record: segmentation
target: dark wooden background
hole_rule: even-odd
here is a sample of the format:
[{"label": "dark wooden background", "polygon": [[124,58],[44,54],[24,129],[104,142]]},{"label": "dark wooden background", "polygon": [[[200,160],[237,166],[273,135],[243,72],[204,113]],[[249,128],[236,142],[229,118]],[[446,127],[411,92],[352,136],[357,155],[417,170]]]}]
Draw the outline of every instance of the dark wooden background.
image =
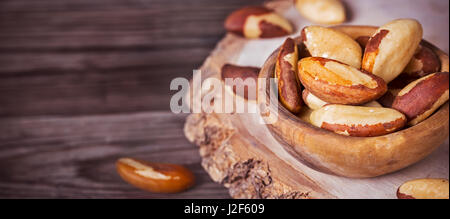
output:
[{"label": "dark wooden background", "polygon": [[[186,140],[182,131],[186,115],[174,115],[169,110],[169,101],[173,93],[169,89],[170,80],[177,77],[191,77],[193,69],[198,68],[217,42],[225,33],[221,23],[229,12],[244,5],[262,4],[261,0],[56,0],[0,0],[0,198],[228,198],[228,192],[222,186],[212,182],[201,167],[197,148]],[[116,173],[114,164],[117,158],[126,156],[135,157],[151,161],[183,164],[195,172],[198,182],[195,187],[183,193],[172,195],[152,194],[135,189],[122,181]]]}]

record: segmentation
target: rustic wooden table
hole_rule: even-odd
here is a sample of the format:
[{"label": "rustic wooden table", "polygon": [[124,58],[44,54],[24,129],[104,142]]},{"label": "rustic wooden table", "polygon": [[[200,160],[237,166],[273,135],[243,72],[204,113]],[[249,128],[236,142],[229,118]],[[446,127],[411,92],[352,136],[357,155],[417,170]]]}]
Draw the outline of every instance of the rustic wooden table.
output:
[{"label": "rustic wooden table", "polygon": [[[247,4],[261,4],[262,0],[191,0],[187,1],[177,0],[52,0],[38,1],[16,0],[1,0],[0,5],[0,198],[229,198],[227,190],[212,181],[201,167],[197,147],[189,143],[183,135],[183,127],[186,115],[174,115],[169,110],[169,101],[172,94],[169,89],[170,80],[177,77],[191,77],[193,68],[198,68],[225,32],[221,25],[228,12]],[[198,181],[195,187],[186,192],[174,195],[161,195],[144,192],[130,186],[118,177],[114,164],[118,157],[130,156],[152,161],[184,164],[195,172]]]},{"label": "rustic wooden table", "polygon": [[[1,0],[0,5],[0,198],[229,198],[228,191],[221,185],[213,183],[201,166],[197,147],[189,143],[182,134],[186,115],[174,115],[169,110],[169,103],[172,93],[169,88],[170,81],[177,77],[191,77],[193,69],[198,68],[225,33],[222,24],[228,13],[241,6],[261,4],[263,0],[88,0],[42,0],[38,1],[16,0]],[[115,160],[126,155],[151,161],[183,164],[192,169],[197,177],[197,185],[186,192],[174,195],[163,195],[147,193],[134,188],[121,180],[115,171]],[[429,6],[438,13],[446,15],[445,27],[432,19],[426,20],[428,37],[448,53],[448,41],[439,39],[448,39],[448,7],[441,7],[434,0]],[[378,7],[387,11],[396,9],[400,16],[411,16],[408,5],[424,1],[397,0],[397,7],[391,7],[393,1],[377,1]],[[389,17],[367,8],[367,24],[380,25]],[[372,16],[381,17],[375,23]],[[441,34],[436,29],[444,29]]]}]

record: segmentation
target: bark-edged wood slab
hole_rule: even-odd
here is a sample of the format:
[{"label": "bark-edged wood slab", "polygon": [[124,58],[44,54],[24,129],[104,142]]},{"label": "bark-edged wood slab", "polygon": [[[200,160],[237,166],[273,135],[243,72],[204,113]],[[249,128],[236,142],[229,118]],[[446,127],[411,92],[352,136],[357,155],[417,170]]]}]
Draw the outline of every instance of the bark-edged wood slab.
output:
[{"label": "bark-edged wood slab", "polygon": [[[202,158],[202,165],[214,181],[221,183],[228,188],[233,198],[395,198],[395,191],[402,182],[414,178],[433,177],[448,178],[448,163],[449,151],[448,140],[430,156],[417,164],[397,172],[384,176],[368,179],[352,179],[325,174],[314,170],[299,162],[282,149],[280,145],[263,125],[257,127],[257,118],[249,114],[209,114],[201,113],[189,115],[185,127],[185,134],[188,139],[200,147],[200,154]],[[220,69],[222,65],[228,62],[239,63],[239,57],[243,54],[247,54],[248,49],[244,48],[250,44],[247,40],[228,34],[218,45],[201,67],[203,79],[210,77],[219,77]],[[282,13],[290,13],[290,1],[275,1],[267,5]]]}]

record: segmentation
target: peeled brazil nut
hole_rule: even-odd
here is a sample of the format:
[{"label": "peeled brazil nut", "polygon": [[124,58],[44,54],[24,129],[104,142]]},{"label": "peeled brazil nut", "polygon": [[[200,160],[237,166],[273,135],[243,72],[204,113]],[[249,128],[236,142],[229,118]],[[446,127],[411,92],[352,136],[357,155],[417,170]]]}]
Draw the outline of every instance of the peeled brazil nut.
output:
[{"label": "peeled brazil nut", "polygon": [[289,21],[277,14],[273,11],[267,8],[259,6],[248,6],[235,11],[230,14],[227,18],[225,22],[225,29],[230,32],[243,36],[247,38],[268,38],[284,36],[289,34],[293,32],[293,28]]},{"label": "peeled brazil nut", "polygon": [[439,72],[441,65],[440,59],[434,51],[425,44],[423,42],[418,48],[415,53],[406,67],[403,71],[403,74],[406,74],[412,77],[422,77],[432,73]]},{"label": "peeled brazil nut", "polygon": [[[302,95],[304,102],[309,108],[314,110],[319,109],[328,104],[330,104],[320,99],[307,90],[305,90],[307,89],[303,90]],[[382,105],[376,101],[371,101],[361,106],[372,107],[382,107]]]},{"label": "peeled brazil nut", "polygon": [[311,115],[310,119],[312,124],[318,127],[340,134],[349,136],[362,137],[378,136],[388,134],[400,129],[406,124],[406,117],[401,113],[393,109],[376,107],[354,106],[331,104],[314,111]]},{"label": "peeled brazil nut", "polygon": [[380,78],[374,75],[334,60],[317,57],[310,57],[302,59],[298,62],[299,78],[304,87],[320,99],[328,103],[339,104],[360,105],[377,99],[383,95],[387,89],[386,83]]},{"label": "peeled brazil nut", "polygon": [[417,179],[406,182],[399,187],[397,191],[397,197],[400,199],[449,199],[449,181],[446,179],[433,179],[429,178],[427,179]]},{"label": "peeled brazil nut", "polygon": [[399,19],[390,22],[380,27],[370,39],[366,46],[362,63],[362,69],[372,73],[384,79],[388,83],[398,76],[402,72],[413,56],[416,49],[421,41],[423,32],[421,24],[415,20],[411,19]]},{"label": "peeled brazil nut", "polygon": [[[257,81],[260,70],[260,68],[245,66],[240,66],[229,64],[225,64],[221,70],[221,78],[225,83],[226,89],[229,89],[233,91],[233,93],[242,97],[247,100],[256,100],[257,85]],[[238,87],[242,87],[244,94],[237,93]],[[232,80],[233,84],[227,84],[226,81],[228,79]]]},{"label": "peeled brazil nut", "polygon": [[393,108],[403,113],[407,116],[410,125],[416,125],[427,118],[449,99],[449,72],[441,72],[439,73],[434,73],[419,79],[411,83],[399,92],[393,103],[392,108]]},{"label": "peeled brazil nut", "polygon": [[299,113],[302,105],[301,90],[299,82],[297,76],[298,68],[297,70],[298,53],[298,49],[294,39],[288,38],[281,47],[277,57],[276,65],[275,70],[276,77],[278,80],[278,86],[279,98],[281,102],[290,112],[295,113]]},{"label": "peeled brazil nut", "polygon": [[329,28],[317,26],[308,26],[302,29],[301,35],[303,43],[309,52],[313,57],[320,57],[332,59],[345,63],[356,68],[360,68],[361,64],[362,50],[358,43],[349,36],[339,31]]},{"label": "peeled brazil nut", "polygon": [[316,23],[327,24],[338,24],[344,22],[346,18],[345,8],[343,4],[340,0],[295,0],[295,5],[297,9],[300,13],[302,15],[309,20]]},{"label": "peeled brazil nut", "polygon": [[181,165],[156,163],[148,162],[130,158],[122,158],[117,161],[116,166],[118,172],[122,179],[131,184],[141,189],[152,192],[159,193],[175,193],[183,191],[194,185],[195,178],[191,171]]},{"label": "peeled brazil nut", "polygon": [[326,102],[317,97],[307,90],[305,88],[302,93],[302,97],[304,102],[309,108],[314,110],[319,109],[324,106],[328,104],[330,104]]}]

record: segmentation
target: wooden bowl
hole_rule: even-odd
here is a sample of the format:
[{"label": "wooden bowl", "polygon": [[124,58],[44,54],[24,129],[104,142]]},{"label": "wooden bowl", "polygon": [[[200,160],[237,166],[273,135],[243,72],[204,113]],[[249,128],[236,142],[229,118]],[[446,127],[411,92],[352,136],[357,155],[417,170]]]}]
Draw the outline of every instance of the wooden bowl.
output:
[{"label": "wooden bowl", "polygon": [[[258,88],[260,92],[266,92],[266,101],[271,103],[268,107],[270,114],[278,116],[276,122],[267,125],[273,135],[288,152],[303,163],[315,169],[326,173],[355,178],[364,178],[378,176],[396,171],[420,161],[436,149],[449,137],[449,102],[445,104],[429,118],[415,126],[407,128],[397,132],[382,136],[374,137],[352,137],[340,135],[314,126],[292,114],[280,104],[274,104],[276,100],[270,99],[269,79],[273,77],[278,48],[267,60],[261,70],[259,77],[266,79],[267,86]],[[361,36],[370,36],[376,31],[377,27],[369,26],[338,26],[332,27],[346,33],[354,38]],[[442,71],[449,71],[449,56],[430,44],[442,61]],[[297,43],[301,42],[301,38],[296,38]]]}]

